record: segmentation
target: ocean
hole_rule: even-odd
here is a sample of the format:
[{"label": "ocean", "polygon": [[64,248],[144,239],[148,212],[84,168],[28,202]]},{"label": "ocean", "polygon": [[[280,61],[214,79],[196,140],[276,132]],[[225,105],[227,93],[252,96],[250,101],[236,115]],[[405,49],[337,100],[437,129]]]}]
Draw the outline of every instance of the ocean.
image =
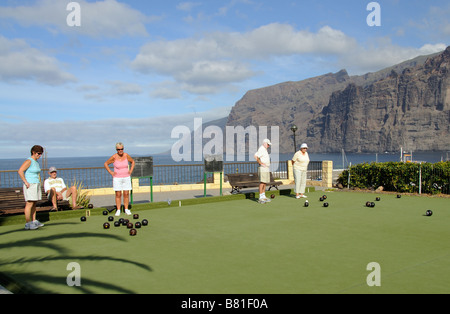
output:
[{"label": "ocean", "polygon": [[[333,161],[333,169],[341,169],[346,168],[350,163],[353,165],[363,163],[400,161],[400,153],[358,154],[345,154],[344,156],[340,153],[329,153],[323,154],[309,153],[311,161],[320,161],[329,160]],[[48,167],[53,166],[57,168],[78,168],[103,167],[104,162],[111,156],[100,156],[98,157],[48,157]],[[419,152],[413,154],[413,160],[434,163],[445,160],[450,156],[450,152],[431,152],[429,153]],[[166,155],[154,154],[153,159],[154,165],[198,164],[202,164],[204,162],[185,161],[177,163],[173,161],[171,155]],[[26,158],[21,159],[0,159],[0,171],[7,170],[18,170]],[[279,161],[285,161],[291,159],[294,154],[279,154]],[[247,157],[245,161],[254,161],[253,157]],[[40,164],[42,168],[42,159],[40,159]],[[225,163],[230,162],[225,159]]]}]

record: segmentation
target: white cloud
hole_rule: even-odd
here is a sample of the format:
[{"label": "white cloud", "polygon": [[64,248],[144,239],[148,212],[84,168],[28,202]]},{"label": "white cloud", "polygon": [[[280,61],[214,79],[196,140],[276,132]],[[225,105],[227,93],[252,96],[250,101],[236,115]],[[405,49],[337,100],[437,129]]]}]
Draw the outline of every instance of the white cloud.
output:
[{"label": "white cloud", "polygon": [[175,7],[179,10],[189,12],[194,8],[201,5],[201,3],[197,2],[183,2],[181,3],[180,3]]},{"label": "white cloud", "polygon": [[113,81],[106,82],[111,86],[110,94],[117,95],[138,95],[142,93],[143,93],[142,87],[138,84],[134,83],[130,83],[124,82],[117,80]]},{"label": "white cloud", "polygon": [[422,55],[426,55],[431,54],[445,50],[447,46],[445,44],[441,43],[437,44],[426,44],[420,48],[419,49],[419,53]]},{"label": "white cloud", "polygon": [[[3,145],[8,147],[8,154],[3,156],[3,158],[22,156],[16,152],[23,151],[23,147],[31,147],[36,144],[41,145],[50,151],[53,156],[105,156],[111,153],[115,143],[120,141],[125,144],[129,153],[134,154],[150,154],[159,153],[169,150],[177,140],[171,138],[172,129],[181,124],[193,130],[194,118],[202,118],[204,123],[228,116],[232,107],[216,107],[208,111],[193,113],[151,117],[102,119],[87,122],[83,121],[60,121],[56,122],[48,121],[15,121],[1,115],[0,134],[8,134],[8,137],[0,140]],[[70,149],[66,148],[70,142]]]},{"label": "white cloud", "polygon": [[169,81],[162,81],[164,82],[156,83],[151,85],[152,91],[150,92],[150,96],[154,98],[167,99],[180,99],[181,97],[181,87],[177,83]]},{"label": "white cloud", "polygon": [[277,58],[296,56],[312,56],[318,59],[326,60],[328,68],[346,68],[354,74],[361,74],[382,69],[415,57],[421,55],[426,55],[444,50],[446,45],[442,43],[426,44],[419,48],[394,45],[389,37],[371,39],[370,43],[365,45],[341,31],[328,26],[324,26],[314,33],[308,30],[297,30],[290,24],[272,23],[244,33],[234,32],[218,32],[208,33],[201,37],[179,39],[170,41],[164,40],[150,42],[141,47],[140,52],[131,63],[131,67],[136,71],[146,74],[157,74],[170,77],[186,91],[199,94],[213,93],[246,80],[259,74],[254,69],[256,62],[261,64],[260,68]]},{"label": "white cloud", "polygon": [[34,5],[10,7],[0,7],[0,19],[14,19],[20,24],[27,27],[35,26],[46,27],[53,32],[70,33],[80,34],[96,38],[104,37],[111,38],[117,38],[123,36],[148,36],[145,24],[161,19],[158,17],[151,17],[147,16],[125,4],[114,0],[107,0],[96,2],[89,2],[86,0],[78,0],[81,10],[81,27],[71,27],[67,25],[67,17],[70,13],[67,9],[68,1],[38,0]]},{"label": "white cloud", "polygon": [[423,55],[428,55],[434,53],[440,52],[446,49],[446,44],[427,44],[419,48],[409,47],[403,47],[392,44],[388,38],[383,40],[379,40],[376,44],[369,47],[364,47],[360,46],[347,54],[340,55],[338,63],[339,63],[341,68],[345,68],[349,71],[351,75],[356,74],[364,74],[368,72],[372,72],[395,65],[404,61]]},{"label": "white cloud", "polygon": [[183,82],[188,82],[194,85],[214,85],[223,83],[238,82],[252,76],[254,73],[241,63],[231,61],[222,60],[218,61],[198,61],[192,64],[192,68],[175,76],[178,79]]},{"label": "white cloud", "polygon": [[10,40],[0,35],[0,81],[13,82],[23,80],[34,80],[49,85],[61,85],[70,82],[75,82],[76,78],[72,75],[62,70],[61,65],[57,59],[46,55],[42,52],[36,49],[31,47],[23,40],[18,39]]},{"label": "white cloud", "polygon": [[242,82],[256,75],[250,66],[253,60],[267,60],[273,57],[315,53],[324,54],[342,54],[354,49],[357,45],[355,40],[347,36],[342,32],[327,26],[323,27],[316,33],[305,31],[297,31],[290,25],[285,24],[273,23],[245,33],[231,32],[233,33],[217,32],[208,34],[200,38],[189,38],[170,41],[158,41],[150,42],[143,46],[131,65],[134,70],[146,74],[154,73],[172,78],[191,92],[198,93],[212,93],[224,88],[228,88],[230,84]]},{"label": "white cloud", "polygon": [[84,98],[88,100],[94,100],[98,102],[104,102],[113,97],[120,97],[135,96],[143,94],[143,89],[141,85],[136,83],[127,82],[119,80],[112,80],[104,82],[106,84],[101,86],[97,85],[83,85],[77,88],[76,91],[84,94]]}]

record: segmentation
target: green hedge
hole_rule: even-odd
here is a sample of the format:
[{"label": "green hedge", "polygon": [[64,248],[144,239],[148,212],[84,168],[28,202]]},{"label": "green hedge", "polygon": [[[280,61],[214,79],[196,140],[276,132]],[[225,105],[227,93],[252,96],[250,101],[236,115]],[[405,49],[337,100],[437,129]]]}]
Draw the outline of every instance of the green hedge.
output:
[{"label": "green hedge", "polygon": [[421,192],[429,194],[450,194],[450,161],[431,164],[433,163],[409,163],[397,162],[375,163],[364,163],[353,166],[348,170],[343,171],[339,177],[337,182],[346,187],[348,184],[348,176],[350,170],[350,186],[363,189],[377,189],[380,185],[387,191],[418,193],[420,184],[419,179],[421,170]]}]

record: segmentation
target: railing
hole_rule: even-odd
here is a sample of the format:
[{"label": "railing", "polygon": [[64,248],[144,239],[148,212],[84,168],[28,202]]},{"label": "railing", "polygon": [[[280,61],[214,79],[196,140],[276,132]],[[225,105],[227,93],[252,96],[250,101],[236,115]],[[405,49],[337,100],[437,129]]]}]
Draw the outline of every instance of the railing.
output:
[{"label": "railing", "polygon": [[311,161],[308,166],[307,177],[307,179],[315,181],[321,181],[322,179],[322,162],[320,161]]},{"label": "railing", "polygon": [[[153,185],[169,185],[203,183],[204,177],[204,164],[190,164],[188,165],[154,165],[153,170]],[[67,186],[70,186],[80,182],[82,183],[84,188],[89,189],[103,188],[112,187],[112,179],[110,174],[106,171],[104,167],[92,167],[90,168],[64,168],[58,169],[58,177],[63,178]],[[255,162],[235,162],[233,163],[224,163],[224,176],[233,173],[256,173],[259,165]],[[15,169],[10,171],[0,171],[0,188],[13,188],[22,187],[23,183]],[[279,162],[277,170],[273,172],[276,179],[288,179],[288,173],[287,162]],[[48,169],[42,169],[41,176],[42,183],[49,176]],[[150,183],[149,179],[144,178],[139,181],[140,186],[148,186]],[[211,181],[213,174],[207,174],[207,182]],[[316,177],[319,175],[312,175]]]}]

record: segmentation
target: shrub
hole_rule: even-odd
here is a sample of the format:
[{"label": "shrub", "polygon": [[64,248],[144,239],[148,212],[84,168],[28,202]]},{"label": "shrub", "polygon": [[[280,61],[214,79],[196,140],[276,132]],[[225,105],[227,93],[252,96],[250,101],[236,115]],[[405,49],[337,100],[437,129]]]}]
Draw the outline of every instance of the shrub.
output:
[{"label": "shrub", "polygon": [[349,171],[350,173],[350,186],[363,189],[375,189],[382,185],[385,191],[392,191],[401,192],[418,193],[421,184],[421,193],[440,194],[438,193],[450,194],[450,162],[428,163],[421,163],[385,162],[387,163],[366,163],[355,165],[341,173],[337,181],[344,186],[348,185]]},{"label": "shrub", "polygon": [[76,187],[77,191],[77,197],[76,204],[85,208],[87,208],[90,202],[90,197],[88,196],[88,192],[84,192],[82,193],[83,188],[84,190],[84,186],[82,182],[80,182],[74,181],[73,185]]}]

